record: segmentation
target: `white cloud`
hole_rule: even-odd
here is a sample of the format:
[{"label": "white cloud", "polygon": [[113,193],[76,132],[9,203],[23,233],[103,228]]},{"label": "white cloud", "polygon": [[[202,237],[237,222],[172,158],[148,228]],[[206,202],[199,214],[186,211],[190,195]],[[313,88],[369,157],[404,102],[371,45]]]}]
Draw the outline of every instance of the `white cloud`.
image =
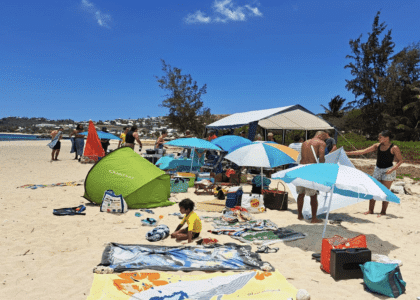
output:
[{"label": "white cloud", "polygon": [[84,10],[92,15],[100,26],[103,27],[109,28],[109,24],[111,20],[111,16],[108,14],[103,13],[98,9],[97,9],[93,3],[88,1],[89,0],[81,0],[81,5]]},{"label": "white cloud", "polygon": [[211,18],[209,17],[207,17],[199,10],[194,13],[195,14],[190,14],[185,18],[185,22],[190,24],[191,23],[207,23],[211,22]]},{"label": "white cloud", "polygon": [[233,3],[232,0],[215,0],[213,6],[213,16],[207,16],[199,10],[192,14],[189,14],[184,20],[187,24],[200,23],[215,23],[220,22],[225,23],[229,21],[245,21],[249,17],[258,16],[262,17],[262,14],[257,7],[253,7],[250,5],[239,6]]}]

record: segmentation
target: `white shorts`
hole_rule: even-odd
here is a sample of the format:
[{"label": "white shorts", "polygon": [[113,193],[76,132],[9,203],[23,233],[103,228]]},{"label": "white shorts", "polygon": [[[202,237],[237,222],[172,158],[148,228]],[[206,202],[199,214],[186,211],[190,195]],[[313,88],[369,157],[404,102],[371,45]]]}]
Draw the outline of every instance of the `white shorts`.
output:
[{"label": "white shorts", "polygon": [[379,181],[394,181],[396,178],[396,171],[394,171],[390,174],[386,174],[386,172],[392,168],[393,168],[393,166],[388,168],[378,168],[376,165],[372,177],[378,180]]},{"label": "white shorts", "polygon": [[305,196],[312,196],[317,195],[318,191],[313,189],[308,188],[300,186],[296,186],[296,190],[298,195],[301,194],[305,194]]}]

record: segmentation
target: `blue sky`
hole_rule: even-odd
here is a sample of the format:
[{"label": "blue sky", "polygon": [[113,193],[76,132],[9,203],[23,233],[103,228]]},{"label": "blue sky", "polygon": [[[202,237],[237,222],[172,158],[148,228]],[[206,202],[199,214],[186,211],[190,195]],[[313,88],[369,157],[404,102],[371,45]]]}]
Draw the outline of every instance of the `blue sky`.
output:
[{"label": "blue sky", "polygon": [[324,112],[320,104],[326,105],[335,94],[352,101],[355,97],[345,89],[345,79],[352,79],[349,70],[343,67],[350,61],[344,57],[350,53],[349,41],[362,34],[365,41],[377,11],[381,10],[380,20],[391,29],[396,52],[419,39],[420,17],[420,0],[394,1],[330,1],[220,0],[204,1],[182,0],[177,1],[161,0],[150,1],[72,0],[51,1],[15,0],[1,3],[0,35],[0,118],[9,116],[44,117],[54,119],[99,120],[167,115],[167,109],[159,107],[166,92],[159,88],[155,76],[163,76],[161,59],[191,75],[200,87],[207,83],[207,94],[203,96],[204,105],[216,114],[225,114],[299,104],[316,113]]}]

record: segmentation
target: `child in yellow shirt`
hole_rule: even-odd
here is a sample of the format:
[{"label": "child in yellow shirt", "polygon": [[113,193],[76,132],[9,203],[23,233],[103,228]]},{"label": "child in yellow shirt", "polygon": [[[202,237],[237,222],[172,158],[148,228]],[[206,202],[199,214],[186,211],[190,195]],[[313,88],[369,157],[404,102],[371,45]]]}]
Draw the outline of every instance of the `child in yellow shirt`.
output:
[{"label": "child in yellow shirt", "polygon": [[[199,235],[201,231],[202,227],[201,221],[197,214],[193,211],[194,207],[194,202],[188,198],[183,200],[179,204],[180,212],[185,215],[185,216],[175,230],[171,235],[171,238],[176,238],[177,241],[188,240],[188,243],[191,243],[193,239],[196,239]],[[186,222],[188,227],[181,230],[181,229]]]}]

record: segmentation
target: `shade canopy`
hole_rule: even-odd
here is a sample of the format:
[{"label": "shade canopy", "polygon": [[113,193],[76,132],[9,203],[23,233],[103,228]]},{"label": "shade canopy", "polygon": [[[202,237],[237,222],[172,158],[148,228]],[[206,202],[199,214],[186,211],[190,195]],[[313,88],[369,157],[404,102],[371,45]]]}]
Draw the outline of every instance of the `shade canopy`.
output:
[{"label": "shade canopy", "polygon": [[334,187],[336,193],[340,191],[345,192],[351,192],[355,197],[400,203],[400,199],[377,180],[371,176],[357,169],[342,165],[326,163],[302,165],[287,170],[280,171],[272,175],[272,179],[280,179],[287,183],[292,183],[297,186],[301,186],[325,192],[331,192]]},{"label": "shade canopy", "polygon": [[[100,140],[101,139],[117,140],[121,140],[118,137],[110,133],[102,131],[98,131],[97,129],[97,134]],[[80,133],[80,135],[84,135],[86,136],[88,135],[88,131]]]},{"label": "shade canopy", "polygon": [[241,127],[257,121],[259,126],[265,129],[277,130],[281,129],[298,130],[320,130],[335,129],[325,121],[300,105],[293,105],[291,106],[281,107],[269,109],[245,112],[243,113],[236,113],[205,126],[210,129],[229,129]]},{"label": "shade canopy", "polygon": [[221,151],[222,149],[210,142],[203,139],[193,138],[181,138],[179,139],[173,140],[165,143],[165,145],[186,148],[192,148],[199,149],[216,150]]},{"label": "shade canopy", "polygon": [[250,140],[240,136],[230,135],[226,135],[221,137],[220,137],[213,140],[210,142],[221,148],[225,151],[230,153],[237,149],[247,145],[253,144]]}]

